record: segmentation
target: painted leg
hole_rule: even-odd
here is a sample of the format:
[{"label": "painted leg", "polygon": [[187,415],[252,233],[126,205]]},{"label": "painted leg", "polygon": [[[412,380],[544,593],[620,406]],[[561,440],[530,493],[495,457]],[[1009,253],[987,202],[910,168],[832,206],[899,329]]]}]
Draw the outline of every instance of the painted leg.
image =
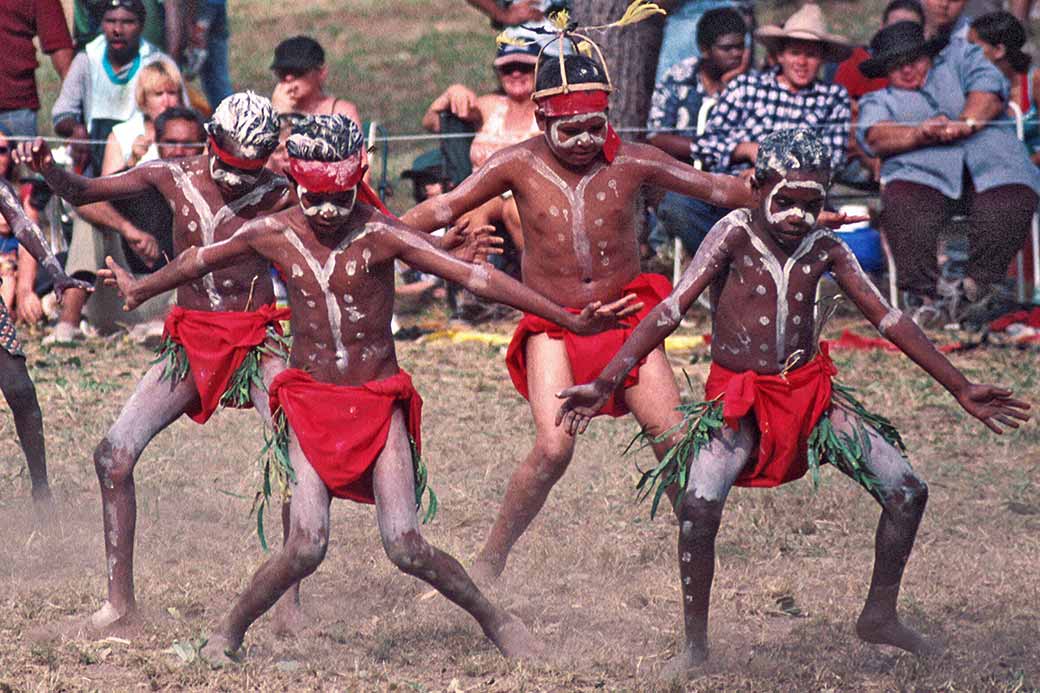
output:
[{"label": "painted leg", "polygon": [[295,435],[291,435],[289,449],[290,459],[296,475],[296,482],[293,486],[289,536],[281,550],[261,565],[253,575],[247,587],[210,637],[199,655],[212,666],[219,667],[229,663],[243,642],[244,636],[251,624],[274,605],[290,587],[315,571],[323,560],[327,549],[329,533],[329,508],[330,498],[326,487],[304,456]]},{"label": "painted leg", "polygon": [[[646,363],[639,370],[639,384],[625,391],[625,399],[626,405],[642,428],[651,436],[658,437],[679,424],[682,418],[677,408],[680,404],[680,395],[664,349],[657,349],[648,356]],[[677,431],[666,440],[652,445],[653,452],[660,462],[681,435],[681,431]],[[680,490],[674,485],[665,490],[675,512],[677,501]]]},{"label": "painted leg", "polygon": [[[928,498],[927,484],[915,474],[905,457],[869,426],[864,426],[871,438],[871,451],[866,467],[880,482],[879,502],[882,510],[875,537],[875,560],[867,600],[856,626],[857,636],[868,642],[890,645],[921,655],[931,654],[937,649],[915,631],[901,623],[897,614],[897,602],[902,578]],[[864,425],[853,416],[835,408],[830,416],[836,432],[848,434]]]},{"label": "painted leg", "polygon": [[[300,586],[298,582],[292,585],[279,600],[274,609],[272,628],[277,636],[290,637],[297,635],[307,622],[301,607],[300,594]],[[283,360],[276,357],[265,357],[261,362],[261,371],[264,387],[251,387],[251,399],[256,410],[260,414],[266,428],[270,429],[272,424],[268,394],[271,384],[276,376],[287,368]],[[291,524],[291,501],[287,500],[283,504],[281,511],[283,534],[283,546],[288,541]]]},{"label": "painted leg", "polygon": [[48,483],[42,416],[35,389],[27,370],[25,357],[12,355],[0,348],[0,389],[12,412],[19,441],[25,455],[31,482],[32,496],[34,501],[47,502],[52,498]]},{"label": "painted leg", "polygon": [[756,447],[756,435],[753,425],[745,418],[739,431],[723,428],[691,463],[687,487],[678,506],[680,529],[678,541],[678,552],[684,615],[685,643],[682,651],[666,664],[661,673],[661,678],[667,680],[689,677],[708,657],[709,649],[707,633],[710,595],[715,566],[715,539],[720,525],[723,509],[729,490]]},{"label": "painted leg", "polygon": [[142,452],[155,435],[177,419],[192,402],[197,401],[198,395],[190,376],[175,385],[160,380],[164,364],[157,364],[152,366],[138,384],[134,393],[126,403],[116,421],[94,451],[94,461],[101,491],[108,585],[108,600],[90,617],[90,625],[96,629],[103,629],[131,617],[136,608],[133,578],[133,557],[136,522],[136,498],[133,471]]},{"label": "painted leg", "polygon": [[541,651],[541,645],[519,619],[494,605],[483,595],[456,559],[426,542],[420,534],[415,505],[414,473],[404,415],[399,407],[393,415],[387,441],[374,469],[374,486],[379,530],[387,556],[401,571],[425,581],[476,619],[485,634],[507,658],[533,657]]},{"label": "painted leg", "polygon": [[543,334],[532,337],[527,342],[528,383],[530,403],[536,429],[536,440],[533,448],[511,477],[498,515],[483,548],[477,558],[471,572],[475,579],[482,581],[495,579],[504,571],[510,550],[542,508],[553,486],[563,475],[572,458],[575,442],[573,437],[555,425],[555,416],[560,404],[555,394],[572,385],[573,380],[563,341],[550,339]]}]

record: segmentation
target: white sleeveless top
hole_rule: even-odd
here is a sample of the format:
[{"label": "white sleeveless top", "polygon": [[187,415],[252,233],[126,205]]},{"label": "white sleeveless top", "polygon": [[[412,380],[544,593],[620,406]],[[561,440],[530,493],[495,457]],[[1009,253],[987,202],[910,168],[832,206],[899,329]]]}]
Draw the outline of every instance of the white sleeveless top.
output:
[{"label": "white sleeveless top", "polygon": [[[134,142],[136,138],[145,134],[145,124],[143,114],[138,111],[127,120],[114,126],[112,133],[120,147],[125,163],[131,155]],[[143,163],[160,158],[154,141],[148,148],[145,154],[137,163]]]},{"label": "white sleeveless top", "polygon": [[107,43],[103,33],[86,45],[84,50],[90,66],[88,96],[83,102],[84,120],[89,130],[91,122],[95,119],[122,121],[129,119],[138,109],[136,101],[136,83],[141,66],[163,57],[163,52],[142,38],[138,56],[130,65],[126,66],[118,73],[112,73],[112,68],[105,58]]}]

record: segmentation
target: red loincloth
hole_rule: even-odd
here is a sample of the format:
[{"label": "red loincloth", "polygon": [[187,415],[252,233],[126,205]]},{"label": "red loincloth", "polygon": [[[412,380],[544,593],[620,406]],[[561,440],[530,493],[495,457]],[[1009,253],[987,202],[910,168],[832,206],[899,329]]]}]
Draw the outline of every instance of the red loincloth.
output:
[{"label": "red loincloth", "polygon": [[782,376],[757,374],[753,371],[734,372],[712,363],[705,389],[708,400],[722,395],[723,415],[728,426],[738,430],[740,419],[754,411],[760,435],[758,449],[735,483],[740,486],[772,487],[801,478],[808,470],[807,453],[808,438],[819,420],[830,408],[832,387],[831,378],[838,372],[829,357],[827,344],[820,344],[820,354],[807,364]]},{"label": "red loincloth", "polygon": [[[643,310],[622,320],[623,327],[588,336],[579,336],[549,321],[526,313],[516,329],[507,351],[506,363],[515,388],[525,399],[529,399],[527,382],[526,341],[531,336],[544,333],[551,338],[564,340],[574,382],[578,384],[590,382],[595,379],[619,350],[622,345],[642,319],[671,292],[671,283],[660,274],[647,273],[640,275],[623,288],[622,294],[636,294],[636,302],[644,302]],[[623,416],[629,412],[622,398],[615,392],[598,415]],[[619,391],[638,384],[638,370],[645,360],[635,366],[626,377]],[[579,313],[577,309],[567,308],[568,312]]]},{"label": "red loincloth", "polygon": [[358,386],[344,386],[318,382],[309,374],[299,369],[286,369],[275,378],[270,388],[270,403],[272,414],[281,408],[307,459],[333,496],[370,504],[374,503],[372,475],[376,461],[385,446],[395,405],[399,400],[404,404],[407,429],[416,447],[416,451],[421,453],[421,417],[422,399],[414,387],[410,375],[403,370],[388,378]]},{"label": "red loincloth", "polygon": [[282,334],[280,321],[289,319],[289,309],[279,309],[272,305],[265,305],[255,311],[231,312],[217,312],[190,310],[174,306],[166,318],[164,335],[183,347],[189,363],[193,379],[199,394],[200,405],[186,410],[187,414],[197,423],[205,423],[217,409],[234,374],[242,364],[251,350],[265,342],[269,324]]}]

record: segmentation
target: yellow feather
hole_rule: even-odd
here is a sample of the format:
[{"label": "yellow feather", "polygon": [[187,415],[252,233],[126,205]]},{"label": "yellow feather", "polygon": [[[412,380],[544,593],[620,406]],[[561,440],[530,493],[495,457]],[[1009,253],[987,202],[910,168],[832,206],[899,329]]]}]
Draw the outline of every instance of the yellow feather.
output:
[{"label": "yellow feather", "polygon": [[593,56],[593,51],[591,43],[588,41],[581,41],[577,47],[579,53],[587,57],[592,58]]},{"label": "yellow feather", "polygon": [[570,12],[566,9],[562,9],[549,15],[549,20],[557,30],[562,31],[566,30],[570,22]]},{"label": "yellow feather", "polygon": [[651,16],[658,14],[668,14],[665,10],[655,3],[644,0],[634,0],[626,9],[626,11],[620,19],[612,23],[610,26],[619,27],[630,25],[644,20]]},{"label": "yellow feather", "polygon": [[520,39],[511,37],[504,32],[501,32],[495,39],[497,45],[510,45],[524,47],[533,42],[524,41]]}]

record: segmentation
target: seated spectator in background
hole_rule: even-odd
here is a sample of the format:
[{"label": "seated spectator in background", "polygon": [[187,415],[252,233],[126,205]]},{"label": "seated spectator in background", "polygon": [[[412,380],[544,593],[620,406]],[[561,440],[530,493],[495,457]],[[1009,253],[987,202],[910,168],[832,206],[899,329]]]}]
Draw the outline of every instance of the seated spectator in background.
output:
[{"label": "seated spectator in background", "polygon": [[[867,78],[859,69],[860,64],[871,57],[866,47],[857,46],[850,57],[838,65],[831,81],[846,88],[849,94],[852,117],[852,131],[857,127],[859,100],[866,94],[888,86],[887,77]],[[835,172],[835,180],[850,186],[875,190],[880,179],[880,160],[866,155],[859,147],[857,138],[852,137],[849,142],[847,160],[843,168]],[[890,0],[883,13],[880,28],[902,21],[911,21],[923,25],[924,19],[923,8],[918,0]]]},{"label": "seated spectator in background", "polygon": [[1024,116],[1024,134],[1026,146],[1034,164],[1040,164],[1040,114],[1037,107],[1037,102],[1040,95],[1040,69],[1031,64],[1031,57],[1021,50],[1026,41],[1026,33],[1022,24],[1010,13],[1002,11],[984,15],[972,21],[968,35],[968,41],[982,48],[984,54],[1000,71],[1010,83],[1009,102],[1017,104]]},{"label": "seated spectator in background", "polygon": [[[830,149],[833,169],[840,168],[845,159],[851,116],[849,97],[843,86],[821,82],[817,77],[824,61],[839,62],[852,53],[849,41],[843,37],[830,34],[820,7],[814,4],[806,4],[790,17],[782,27],[768,26],[757,29],[755,36],[777,60],[777,66],[766,70],[739,75],[727,84],[711,114],[705,133],[690,153],[703,162],[705,170],[735,175],[752,175],[760,140],[774,130],[796,127],[812,128],[819,133]],[[731,211],[698,201],[698,227],[692,231],[703,237],[717,221]]]},{"label": "seated spectator in background", "polygon": [[[165,56],[152,44],[140,37],[146,14],[142,0],[109,0],[102,18],[102,35],[94,39],[74,59],[52,110],[52,118],[55,132],[62,137],[106,141],[114,125],[130,118],[137,110],[136,97],[136,83],[141,67]],[[101,169],[104,145],[85,146],[79,145],[73,148],[74,163],[79,170],[89,169],[96,175]]]},{"label": "seated spectator in background", "polygon": [[[716,97],[731,79],[746,71],[750,52],[746,45],[747,27],[740,13],[729,7],[706,11],[697,26],[696,43],[700,50],[700,57],[689,57],[673,65],[655,87],[647,122],[648,142],[682,161],[692,163],[692,150],[696,145],[698,116],[706,97]],[[688,254],[694,254],[705,236],[699,231],[705,226],[693,218],[704,207],[695,200],[672,192],[666,192],[657,207],[657,224],[651,233],[651,244],[675,237],[681,238]]]},{"label": "seated spectator in background", "polygon": [[[864,151],[882,158],[882,227],[894,255],[900,288],[914,320],[923,326],[954,319],[974,328],[998,316],[1006,308],[1000,284],[1014,255],[1024,245],[1037,204],[1040,175],[1007,121],[1000,125],[989,122],[1003,113],[1008,83],[978,47],[954,38],[943,48],[944,37],[926,39],[921,25],[903,21],[880,30],[871,43],[873,57],[859,66],[867,77],[888,76],[890,87],[866,95],[861,102],[859,138]],[[958,210],[968,212],[969,253],[966,278],[957,286],[940,288],[937,249],[940,233]]]},{"label": "seated spectator in background", "polygon": [[571,0],[465,0],[472,6],[491,18],[492,26],[498,29],[520,25],[531,22],[539,22],[549,15],[560,10],[571,8]]},{"label": "seated spectator in background", "polygon": [[[655,83],[662,82],[670,68],[684,60],[701,56],[704,50],[696,43],[691,43],[690,37],[698,35],[701,20],[708,12],[724,8],[731,8],[740,13],[748,32],[752,32],[757,28],[754,9],[755,5],[754,0],[681,0],[670,3],[661,3],[668,12],[665,22],[655,75]],[[748,55],[750,61],[752,51],[750,45]]]},{"label": "seated spectator in background", "polygon": [[38,38],[41,51],[48,55],[56,72],[64,81],[73,58],[73,45],[60,0],[0,0],[0,43],[5,49],[5,58],[0,63],[0,122],[13,136],[34,137],[37,133],[36,113],[40,106],[34,71],[38,66],[33,38]]},{"label": "seated spectator in background", "polygon": [[277,113],[298,113],[312,115],[323,115],[342,114],[359,123],[363,123],[356,107],[353,103],[325,93],[325,85],[329,73],[324,50],[316,40],[307,36],[297,36],[283,41],[276,47],[274,59],[270,68],[278,80],[271,99]]},{"label": "seated spectator in background", "polygon": [[183,105],[181,98],[184,87],[180,72],[174,64],[166,59],[159,59],[141,68],[136,87],[135,96],[138,109],[129,119],[114,126],[106,144],[102,166],[101,175],[109,175],[144,162],[159,158],[155,145],[155,133],[154,120],[167,109]]},{"label": "seated spectator in background", "polygon": [[[0,289],[0,297],[10,313],[14,316],[16,308],[16,291],[19,245],[18,241],[6,220],[0,215]],[[0,122],[0,177],[20,193],[22,205],[30,219],[36,220],[37,214],[28,203],[27,196],[29,192],[28,186],[20,186],[14,176],[15,168],[11,154],[15,144],[7,138],[13,135],[4,123]]]},{"label": "seated spectator in background", "polygon": [[[145,13],[142,22],[142,37],[155,46],[161,47],[172,57],[179,62],[184,48],[185,24],[188,7],[191,3],[184,0],[142,0],[142,6]],[[73,0],[73,23],[76,48],[81,51],[102,32],[102,17],[107,10],[116,4],[116,0]]]},{"label": "seated spectator in background", "polygon": [[[436,149],[420,154],[413,162],[411,168],[402,173],[401,177],[412,181],[414,204],[419,204],[427,199],[441,195],[452,189],[452,183],[444,164],[444,160],[440,150]],[[444,281],[433,275],[428,275],[415,270],[398,260],[395,264],[399,280],[395,287],[395,308],[403,312],[419,308],[432,297],[443,298],[446,294],[443,288]],[[440,236],[444,234],[444,229],[436,231],[431,235]]]},{"label": "seated spectator in background", "polygon": [[966,39],[969,26],[970,15],[965,14],[966,0],[922,0],[925,20],[924,26],[926,38],[953,38]]}]

